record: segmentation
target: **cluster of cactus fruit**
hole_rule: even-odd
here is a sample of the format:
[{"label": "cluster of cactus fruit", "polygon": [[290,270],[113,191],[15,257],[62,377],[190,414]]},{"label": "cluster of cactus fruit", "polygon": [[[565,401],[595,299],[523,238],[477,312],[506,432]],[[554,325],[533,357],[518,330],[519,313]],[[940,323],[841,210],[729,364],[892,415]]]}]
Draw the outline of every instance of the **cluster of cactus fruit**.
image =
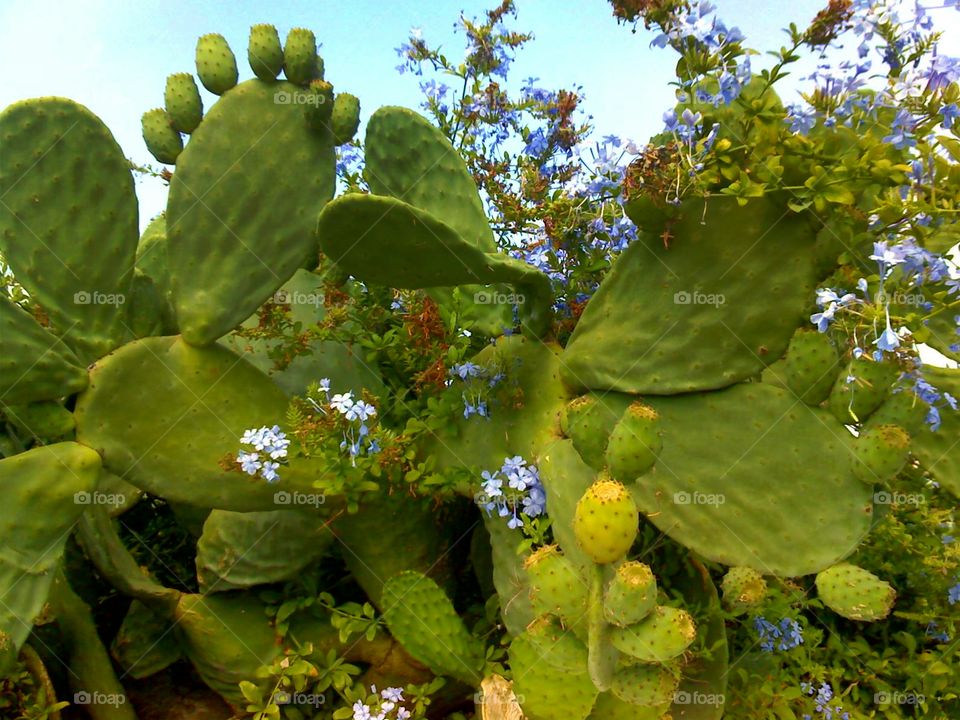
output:
[{"label": "cluster of cactus fruit", "polygon": [[[16,103],[0,113],[0,250],[30,297],[34,314],[0,297],[0,400],[7,418],[46,443],[0,460],[4,552],[0,556],[0,664],[9,667],[48,602],[69,641],[75,685],[92,692],[122,693],[112,662],[133,678],[147,676],[182,658],[228,703],[245,705],[240,683],[264,683],[257,671],[284,653],[294,637],[364,666],[366,684],[405,685],[441,675],[478,689],[489,671],[487,648],[462,620],[447,592],[446,547],[456,540],[438,521],[429,487],[413,493],[372,478],[343,478],[343,466],[292,452],[276,486],[224,464],[245,430],[282,421],[290,399],[324,376],[353,393],[386,391],[382,379],[350,345],[326,340],[283,372],[273,374],[267,341],[245,342],[233,332],[280,289],[318,293],[331,269],[354,282],[425,292],[439,305],[460,303],[475,288],[508,283],[518,291],[521,334],[504,334],[512,309],[484,304],[460,314],[471,331],[497,338],[473,361],[509,368],[523,404],[441,427],[416,450],[441,471],[497,467],[504,457],[523,456],[539,466],[554,543],[517,555],[518,538],[497,515],[483,515],[475,546],[487,554],[488,585],[499,597],[514,693],[531,720],[691,717],[720,718],[723,705],[676,706],[683,686],[724,695],[727,659],[723,610],[743,615],[764,601],[767,577],[814,575],[821,601],[846,618],[876,622],[892,611],[894,588],[866,571],[843,562],[870,531],[876,487],[895,478],[911,454],[950,491],[960,492],[959,451],[923,425],[924,407],[911,393],[893,391],[900,370],[891,359],[850,358],[825,335],[805,328],[813,290],[837,265],[817,244],[818,224],[773,195],[742,206],[728,198],[688,201],[667,220],[637,214],[641,237],[623,253],[588,304],[566,348],[551,338],[551,281],[540,271],[498,250],[473,179],[444,135],[413,111],[387,106],[370,116],[364,147],[368,192],[335,195],[335,147],[354,138],[360,102],[327,83],[313,32],[292,29],[282,46],[275,27],[253,26],[247,55],[255,78],[238,84],[237,59],[219,34],[199,38],[196,63],[201,84],[220,98],[204,116],[199,88],[189,73],[169,76],[162,108],[143,114],[143,138],[158,162],[173,165],[167,210],[139,236],[133,180],[122,152],[98,118],[72,100],[44,98]],[[101,492],[125,498],[108,509],[117,515],[146,492],[203,514],[196,550],[200,595],[166,588],[137,566],[104,506],[76,502],[76,495]],[[268,619],[256,587],[289,580],[339,542],[352,577],[382,612],[387,629],[346,644],[323,612],[296,616],[284,637]],[[109,656],[91,634],[91,616],[60,570],[65,541],[74,528],[87,558],[132,604]],[[664,586],[634,551],[640,523],[651,524],[691,554]],[[326,496],[316,507],[277,507],[276,491]],[[703,560],[729,566],[721,603]],[[90,708],[97,718],[133,718],[129,705]],[[678,300],[678,293],[722,293],[721,306]],[[958,386],[957,371],[942,370],[943,386]],[[323,308],[313,307],[301,320],[316,323]],[[659,239],[668,221],[673,240],[667,248]]]}]

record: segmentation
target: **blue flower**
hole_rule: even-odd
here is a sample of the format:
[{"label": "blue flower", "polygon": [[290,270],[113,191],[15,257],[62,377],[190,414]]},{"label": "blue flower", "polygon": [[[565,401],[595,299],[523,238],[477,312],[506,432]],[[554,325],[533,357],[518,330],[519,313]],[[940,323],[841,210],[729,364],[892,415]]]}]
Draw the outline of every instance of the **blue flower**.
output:
[{"label": "blue flower", "polygon": [[838,307],[837,303],[831,303],[828,307],[820,312],[812,314],[810,317],[810,321],[817,326],[818,331],[821,333],[827,332],[830,324],[834,319],[835,314]]},{"label": "blue flower", "polygon": [[256,475],[259,470],[262,466],[262,464],[258,459],[258,454],[241,451],[235,460],[241,465],[243,472],[244,472],[250,475]]},{"label": "blue flower", "polygon": [[450,374],[459,377],[463,380],[465,380],[470,377],[479,377],[483,371],[478,365],[468,361],[463,363],[454,365],[450,370]]},{"label": "blue flower", "polygon": [[912,132],[916,124],[916,120],[908,109],[902,108],[897,113],[891,127],[891,134],[883,138],[883,141],[891,144],[897,149],[902,149],[916,146],[916,139],[913,137]]},{"label": "blue flower", "polygon": [[950,635],[943,631],[938,631],[938,626],[936,622],[930,621],[927,626],[925,631],[925,635],[942,643],[946,643],[950,641]]},{"label": "blue flower", "polygon": [[346,414],[353,404],[354,404],[352,392],[348,392],[346,393],[342,393],[334,394],[330,401],[331,406],[336,410],[342,414]]},{"label": "blue flower", "polygon": [[774,650],[787,651],[803,643],[802,628],[796,621],[786,617],[781,619],[776,626],[761,616],[756,616],[752,625],[759,636],[761,649],[765,652],[773,652]]},{"label": "blue flower", "polygon": [[269,484],[279,479],[279,477],[276,471],[279,467],[279,463],[267,461],[265,461],[261,470],[261,475]]},{"label": "blue flower", "polygon": [[898,336],[893,330],[890,323],[889,314],[887,312],[886,321],[886,327],[883,332],[874,342],[880,350],[887,352],[891,352],[900,346],[900,340]]},{"label": "blue flower", "polygon": [[376,416],[376,409],[372,404],[368,404],[360,400],[348,408],[345,414],[346,419],[352,422],[358,420],[365,422],[371,417]]},{"label": "blue flower", "polygon": [[960,602],[960,581],[957,584],[948,589],[948,602],[952,605]]}]

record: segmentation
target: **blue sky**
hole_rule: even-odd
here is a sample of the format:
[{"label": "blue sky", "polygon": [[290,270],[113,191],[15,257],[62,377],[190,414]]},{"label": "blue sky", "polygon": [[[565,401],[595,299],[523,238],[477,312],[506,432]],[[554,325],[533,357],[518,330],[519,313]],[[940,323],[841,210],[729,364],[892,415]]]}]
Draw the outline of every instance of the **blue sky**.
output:
[{"label": "blue sky", "polygon": [[[417,77],[397,74],[395,49],[407,36],[411,27],[420,27],[429,43],[441,43],[451,58],[462,56],[464,40],[452,30],[461,9],[469,16],[478,15],[497,2],[472,0],[413,2],[409,0],[329,0],[257,2],[250,0],[135,2],[127,0],[1,0],[0,5],[0,66],[9,69],[0,88],[0,108],[19,99],[48,95],[66,96],[86,105],[105,121],[128,156],[139,162],[152,162],[140,136],[140,115],[147,109],[161,105],[165,78],[171,72],[194,71],[193,60],[197,36],[216,31],[226,36],[238,57],[241,78],[252,76],[245,61],[248,26],[260,22],[274,23],[283,37],[291,26],[310,27],[316,34],[326,63],[327,77],[337,88],[360,96],[364,117],[381,105],[396,104],[417,107],[420,97]],[[603,0],[518,0],[517,29],[534,31],[536,38],[519,57],[510,75],[515,84],[530,76],[539,77],[541,87],[556,88],[582,85],[599,135],[612,133],[642,141],[662,128],[661,113],[672,105],[673,93],[669,85],[676,57],[673,51],[648,47],[653,35],[641,29],[635,34],[614,21],[609,4]],[[827,0],[716,0],[721,18],[745,32],[750,46],[765,50],[778,47],[785,37],[780,30],[792,20],[804,27]],[[164,206],[165,191],[161,182],[147,179],[138,187],[143,224]],[[215,98],[205,94],[206,109]]]}]

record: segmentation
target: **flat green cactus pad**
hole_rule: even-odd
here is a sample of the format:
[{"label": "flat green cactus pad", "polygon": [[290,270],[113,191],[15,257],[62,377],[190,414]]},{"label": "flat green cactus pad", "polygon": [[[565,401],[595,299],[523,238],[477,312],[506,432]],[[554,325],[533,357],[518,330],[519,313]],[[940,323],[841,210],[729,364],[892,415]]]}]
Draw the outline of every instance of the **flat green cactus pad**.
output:
[{"label": "flat green cactus pad", "polygon": [[438,467],[476,466],[489,470],[498,469],[507,456],[520,455],[531,462],[559,439],[559,416],[569,396],[560,380],[559,348],[554,344],[546,344],[517,335],[499,338],[495,344],[483,349],[471,361],[478,365],[501,368],[507,375],[501,385],[508,398],[512,395],[523,406],[519,409],[508,402],[503,405],[490,405],[490,420],[475,417],[457,420],[437,432],[435,437],[424,446],[423,453],[435,457]]},{"label": "flat green cactus pad", "polygon": [[55,329],[86,363],[118,347],[129,335],[125,329],[126,307],[138,236],[138,211],[133,179],[123,152],[103,122],[86,108],[68,99],[50,97],[16,102],[0,114],[0,249],[21,283],[48,314]]},{"label": "flat green cactus pad", "polygon": [[206,595],[183,595],[175,610],[175,629],[183,651],[204,683],[233,705],[240,706],[246,702],[239,688],[240,681],[256,681],[256,672],[260,666],[269,664],[281,653],[281,645],[265,614],[265,607],[255,595],[244,593]]},{"label": "flat green cactus pad", "polygon": [[497,248],[474,180],[460,155],[441,131],[428,120],[414,111],[401,107],[389,106],[380,108],[370,116],[366,130],[364,175],[373,193],[393,197],[430,213],[450,226],[468,243],[484,252],[494,252]]},{"label": "flat green cactus pad", "polygon": [[635,495],[638,504],[656,526],[690,549],[715,562],[752,567],[764,574],[799,576],[825,569],[850,553],[869,529],[873,514],[872,489],[855,478],[851,471],[851,437],[830,413],[800,404],[791,393],[763,383],[741,384],[720,392],[644,399],[661,414],[664,446],[655,471],[639,478]]},{"label": "flat green cactus pad", "polygon": [[128,676],[137,679],[145,678],[161,671],[181,658],[181,651],[175,634],[170,632],[171,626],[169,619],[163,617],[139,601],[135,599],[131,604],[115,637],[111,644],[111,654],[123,671],[124,677]]},{"label": "flat green cactus pad", "polygon": [[573,529],[573,522],[577,503],[596,478],[596,473],[583,461],[570,440],[562,440],[550,445],[540,456],[540,478],[545,490],[547,505],[547,514],[551,519],[551,527],[556,541],[562,549],[565,556],[583,571],[592,567],[593,563],[577,542]]},{"label": "flat green cactus pad", "polygon": [[335,192],[335,152],[328,135],[309,131],[304,121],[302,104],[275,102],[276,94],[285,93],[291,97],[303,90],[287,82],[266,83],[254,78],[226,92],[212,107],[178,159],[167,206],[168,260],[176,315],[186,342],[197,345],[209,344],[243,321],[315,252],[314,229],[318,213]]},{"label": "flat green cactus pad", "polygon": [[240,513],[213,509],[203,524],[203,532],[197,543],[196,567],[201,592],[206,593],[240,589],[292,579],[299,572],[323,556],[333,541],[333,536],[317,516],[289,509],[271,511]]},{"label": "flat green cactus pad", "polygon": [[414,658],[425,664],[436,673],[457,678],[474,685],[479,684],[484,658],[483,644],[471,635],[445,593],[433,580],[418,572],[404,571],[390,578],[384,586],[384,617],[391,633]]},{"label": "flat green cactus pad", "polygon": [[[283,343],[279,339],[247,338],[231,333],[220,340],[221,344],[229,348],[269,376],[288,394],[303,394],[309,385],[325,377],[330,379],[332,389],[336,392],[352,391],[358,396],[364,389],[378,397],[386,393],[383,382],[374,368],[364,362],[362,357],[353,348],[336,341],[311,342],[309,354],[296,356],[286,367],[279,370],[269,352]],[[320,277],[312,272],[300,269],[274,295],[275,301],[289,305],[291,322],[300,323],[302,331],[322,321],[325,315]],[[242,322],[242,327],[248,329],[258,327],[259,317],[256,313]]]},{"label": "flat green cactus pad", "polygon": [[530,553],[528,549],[521,554],[517,552],[521,541],[516,532],[508,527],[503,519],[494,514],[488,517],[484,512],[483,519],[490,540],[493,577],[493,582],[500,600],[500,613],[507,631],[514,636],[521,634],[524,630],[536,617],[531,600],[530,578],[523,566]]},{"label": "flat green cactus pad", "polygon": [[574,388],[649,394],[669,394],[725,387],[756,374],[783,354],[796,327],[801,324],[815,284],[812,248],[814,236],[806,219],[785,211],[782,205],[762,198],[740,208],[733,199],[716,199],[687,202],[681,219],[674,224],[668,248],[660,237],[643,235],[622,254],[587,306],[564,353],[565,380]]},{"label": "flat green cactus pad", "polygon": [[5,297],[0,297],[0,335],[3,339],[3,352],[0,358],[0,400],[8,404],[54,399],[69,395],[84,389],[87,384],[87,373],[81,362],[70,348],[60,339],[49,333],[28,314]]},{"label": "flat green cactus pad", "polygon": [[[940,410],[942,423],[938,431],[933,431],[926,425],[922,425],[912,436],[911,450],[924,468],[930,472],[939,484],[960,499],[960,444],[956,441],[960,434],[960,413],[945,407]],[[960,370],[926,366],[923,370],[924,377],[937,388],[950,394],[954,397],[960,399]]]},{"label": "flat green cactus pad", "polygon": [[866,622],[874,622],[885,619],[892,610],[897,594],[893,586],[865,569],[849,563],[840,563],[817,574],[816,585],[818,596],[827,607],[845,618]]},{"label": "flat green cactus pad", "polygon": [[0,493],[5,511],[0,518],[0,536],[4,539],[0,552],[0,638],[11,640],[15,648],[19,648],[31,633],[32,619],[39,614],[46,600],[71,529],[85,507],[81,497],[95,490],[101,467],[99,456],[93,451],[71,441],[36,448],[0,461]]},{"label": "flat green cactus pad", "polygon": [[134,341],[92,366],[90,388],[79,398],[76,409],[78,441],[100,452],[108,469],[130,483],[173,502],[238,511],[275,510],[279,506],[274,495],[281,491],[322,492],[313,486],[313,479],[321,477],[324,469],[312,460],[294,459],[289,467],[281,469],[281,481],[271,485],[259,477],[220,467],[235,458],[240,448],[239,439],[246,429],[283,422],[287,406],[287,396],[260,371],[222,347],[194,348],[176,336]]}]

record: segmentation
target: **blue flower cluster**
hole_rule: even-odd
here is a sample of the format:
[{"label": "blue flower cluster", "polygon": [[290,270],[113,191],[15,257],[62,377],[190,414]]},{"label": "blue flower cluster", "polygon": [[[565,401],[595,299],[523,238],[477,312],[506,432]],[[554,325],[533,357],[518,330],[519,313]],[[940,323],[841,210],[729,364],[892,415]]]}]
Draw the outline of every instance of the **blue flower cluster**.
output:
[{"label": "blue flower cluster", "polygon": [[245,431],[240,440],[241,444],[251,446],[253,451],[241,450],[236,458],[236,462],[240,464],[242,471],[250,475],[259,475],[269,483],[277,482],[280,478],[277,471],[281,464],[287,458],[290,441],[276,424],[272,428],[264,426],[258,429],[249,429]]},{"label": "blue flower cluster", "polygon": [[[376,440],[371,436],[367,421],[377,415],[376,407],[362,400],[355,400],[352,392],[331,394],[329,378],[323,378],[320,382],[320,391],[327,397],[330,407],[346,420],[349,424],[343,432],[343,438],[340,444],[341,451],[346,449],[355,467],[357,456],[361,454],[374,454],[379,452],[380,448]],[[326,412],[322,407],[314,403],[314,407],[322,412]]]},{"label": "blue flower cluster", "polygon": [[[849,720],[850,717],[849,712],[844,711],[838,701],[834,701],[834,691],[831,684],[825,683],[821,683],[819,688],[814,688],[812,684],[808,683],[801,683],[801,689],[807,696],[814,696],[813,698],[817,714],[822,716],[823,720]],[[804,720],[812,720],[811,714],[804,714]]]},{"label": "blue flower cluster", "polygon": [[[482,479],[481,490],[476,501],[490,516],[495,508],[500,517],[509,517],[507,524],[510,530],[524,526],[523,516],[534,518],[544,514],[546,509],[545,490],[539,478],[537,466],[529,465],[521,456],[507,457],[499,470],[491,472],[484,470],[481,474]],[[506,479],[507,487],[502,486]]]},{"label": "blue flower cluster", "polygon": [[761,649],[765,652],[773,652],[774,650],[787,651],[803,643],[802,629],[798,622],[790,618],[783,617],[776,626],[761,616],[756,616],[753,622],[754,629],[759,635]]},{"label": "blue flower cluster", "polygon": [[942,643],[949,643],[951,638],[949,634],[944,631],[940,630],[936,622],[930,620],[925,630],[925,636]]},{"label": "blue flower cluster", "polygon": [[957,604],[960,600],[960,582],[956,582],[958,583],[948,589],[948,601],[950,605]]},{"label": "blue flower cluster", "polygon": [[457,380],[466,383],[466,388],[462,394],[464,405],[463,417],[467,419],[474,415],[488,419],[490,416],[486,393],[490,389],[495,387],[504,379],[505,374],[499,371],[493,372],[489,369],[469,361],[452,366],[449,372],[450,378],[448,385]]},{"label": "blue flower cluster", "polygon": [[[398,687],[389,687],[380,691],[378,700],[374,702],[369,701],[365,702],[358,700],[352,706],[353,713],[352,720],[408,720],[412,717],[412,713],[400,703],[404,703],[403,689]],[[377,689],[375,685],[371,685],[371,692],[377,696]]]}]

